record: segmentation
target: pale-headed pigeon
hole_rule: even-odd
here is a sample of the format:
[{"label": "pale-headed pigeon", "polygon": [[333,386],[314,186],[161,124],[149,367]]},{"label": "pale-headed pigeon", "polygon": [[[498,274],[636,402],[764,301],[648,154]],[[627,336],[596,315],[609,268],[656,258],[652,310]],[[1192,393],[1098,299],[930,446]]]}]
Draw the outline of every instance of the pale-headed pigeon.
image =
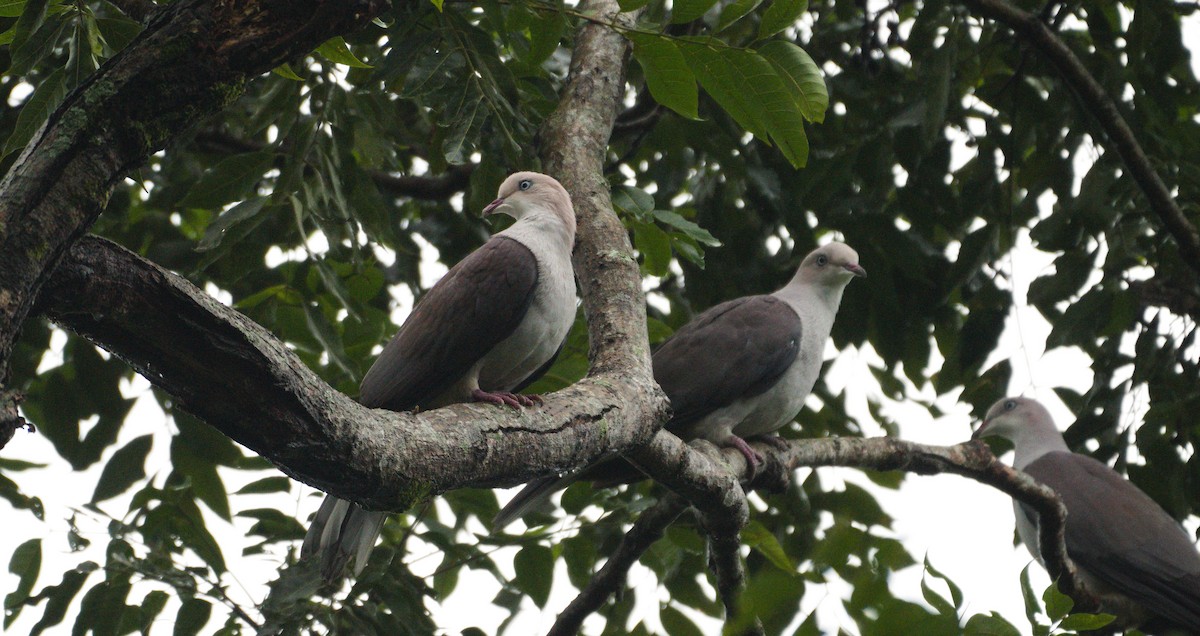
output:
[{"label": "pale-headed pigeon", "polygon": [[[746,458],[753,472],[763,458],[745,442],[745,438],[769,436],[795,418],[815,384],[824,360],[825,347],[847,283],[855,277],[867,276],[854,249],[835,241],[809,252],[788,285],[771,294],[742,297],[713,306],[682,327],[652,355],[654,377],[669,398],[673,413],[665,428],[686,440],[704,438],[720,446],[737,448]],[[493,527],[502,528],[552,492],[579,478],[610,482],[626,480],[630,470],[618,459],[602,461],[576,476],[543,478],[530,483],[495,517]]]},{"label": "pale-headed pigeon", "polygon": [[[1141,604],[1148,616],[1127,618],[1145,621],[1140,629],[1151,632],[1200,634],[1200,554],[1181,525],[1148,496],[1108,466],[1088,456],[1071,452],[1045,407],[1034,399],[1016,397],[1001,399],[992,406],[974,437],[1000,436],[1013,442],[1015,453],[1014,466],[1055,491],[1067,509],[1065,536],[1067,550],[1088,590],[1101,595],[1116,591]],[[1019,537],[1036,559],[1042,562],[1038,539],[1037,513],[1014,499],[1014,509]]]},{"label": "pale-headed pigeon", "polygon": [[[500,186],[497,198],[483,209],[484,216],[504,212],[517,220],[450,269],[422,298],[362,380],[359,401],[364,406],[400,411],[432,409],[455,403],[482,401],[515,407],[533,405],[532,397],[515,394],[547,371],[563,345],[576,313],[576,295],[571,259],[576,223],[570,196],[557,180],[543,174],[523,171],[509,176]],[[365,510],[353,503],[327,495],[311,524],[302,547],[302,557],[319,554],[325,580],[336,580],[351,557],[355,562],[355,573],[362,572],[386,514]]]}]

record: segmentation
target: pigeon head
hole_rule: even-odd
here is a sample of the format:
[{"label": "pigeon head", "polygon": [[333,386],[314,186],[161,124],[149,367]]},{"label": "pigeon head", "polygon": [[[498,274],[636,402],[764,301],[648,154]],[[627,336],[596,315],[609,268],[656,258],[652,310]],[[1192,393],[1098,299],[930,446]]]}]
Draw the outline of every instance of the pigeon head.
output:
[{"label": "pigeon head", "polygon": [[990,436],[998,436],[1019,444],[1021,438],[1031,434],[1057,433],[1052,418],[1044,406],[1035,400],[1023,397],[1008,397],[998,401],[990,407],[980,428],[973,434],[972,439],[980,439]]},{"label": "pigeon head", "polygon": [[556,179],[541,173],[525,171],[512,174],[499,187],[497,198],[486,206],[483,211],[484,216],[499,213],[504,213],[519,221],[530,216],[551,215],[557,217],[568,229],[573,237],[575,228],[575,219],[570,196]]},{"label": "pigeon head", "polygon": [[843,243],[837,242],[832,242],[814,250],[807,255],[800,268],[800,273],[803,278],[809,281],[830,286],[843,287],[854,277],[866,277],[866,270],[859,265],[858,254],[854,249]]}]

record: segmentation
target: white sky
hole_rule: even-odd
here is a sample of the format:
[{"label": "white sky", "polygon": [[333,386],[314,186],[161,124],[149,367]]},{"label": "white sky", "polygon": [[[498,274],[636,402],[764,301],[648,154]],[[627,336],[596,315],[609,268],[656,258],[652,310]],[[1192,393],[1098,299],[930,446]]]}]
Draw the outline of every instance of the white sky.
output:
[{"label": "white sky", "polygon": [[[908,477],[899,492],[877,488],[856,469],[821,468],[825,487],[835,487],[839,479],[869,488],[895,521],[894,532],[918,562],[925,558],[962,588],[968,614],[997,611],[1027,634],[1018,575],[1032,560],[1023,547],[1013,545],[1013,519],[1010,498],[995,490],[957,476]],[[3,511],[10,521],[0,542],[0,554],[10,554],[17,544],[33,537],[43,537],[43,567],[35,590],[57,582],[61,573],[82,559],[68,550],[66,520],[75,510],[83,535],[93,540],[86,557],[101,563],[108,537],[106,520],[80,507],[89,497],[104,461],[81,474],[71,472],[43,437],[19,433],[5,450],[5,456],[49,464],[49,468],[12,474],[28,493],[42,498],[47,508],[46,522],[37,522],[27,511]],[[1009,393],[1037,397],[1048,406],[1062,429],[1074,420],[1050,390],[1060,385],[1083,391],[1092,383],[1088,357],[1073,349],[1043,350],[1050,325],[1024,301],[1029,283],[1052,269],[1053,256],[1035,250],[1023,230],[1005,267],[1016,302],[998,348],[984,368],[1005,357],[1012,360],[1013,375]],[[967,440],[973,428],[968,409],[949,395],[937,399],[946,415],[935,420],[919,405],[890,404],[884,412],[900,423],[901,437],[922,443],[948,445]],[[435,622],[451,635],[464,627],[496,625],[508,612],[489,605],[498,588],[490,576],[464,571],[457,595],[433,610]],[[226,580],[232,597],[247,608],[260,602],[282,559],[276,554],[240,558],[238,548],[224,547],[232,573]],[[830,344],[829,357],[837,357],[825,380],[834,391],[844,390],[860,420],[867,423],[866,404],[875,382],[857,383],[856,378],[868,378],[867,364],[881,364],[871,350],[835,352]],[[173,425],[157,406],[144,379],[139,377],[122,386],[126,396],[139,398],[131,416],[107,455],[139,435],[173,430]],[[824,629],[840,628],[855,635],[858,627],[840,610],[851,589],[842,583],[810,587],[802,611],[819,611]],[[566,585],[565,567],[559,563],[554,591],[544,612],[528,601],[509,634],[543,633],[576,593]],[[303,519],[313,512],[321,499],[313,489],[301,485],[299,496],[235,496],[233,510],[273,506]],[[650,571],[635,565],[628,583],[641,608],[664,600]],[[232,527],[208,513],[209,526],[223,546],[242,546],[250,523],[239,519]],[[919,601],[922,570],[919,566],[891,575],[891,590],[910,600]],[[166,437],[157,439],[146,466],[161,482],[170,468]],[[434,548],[415,544],[410,553],[416,573],[431,572],[442,560]],[[44,605],[26,609],[9,633],[27,633],[42,614]],[[269,473],[226,472],[222,473],[230,492]],[[1186,17],[1185,41],[1193,51],[1200,45],[1200,17]],[[168,633],[177,607],[173,602],[161,615],[152,633]],[[103,503],[100,509],[120,514],[128,509],[128,494]],[[1032,567],[1034,589],[1043,589],[1049,582],[1042,568]],[[1133,399],[1126,409],[1131,422],[1138,420],[1144,400]],[[411,294],[398,299],[397,320],[411,307]],[[444,272],[444,267],[425,267],[428,285]],[[4,571],[1,587],[6,591],[15,588],[16,577]],[[67,633],[75,618],[72,611],[63,624],[48,633]],[[929,387],[913,388],[925,401],[937,398]],[[700,617],[700,623],[716,634],[719,623]],[[511,573],[511,554],[499,560],[507,573]],[[59,352],[66,337],[57,333],[53,343]],[[588,624],[597,632],[600,621],[594,617]],[[219,624],[215,619],[204,632],[215,630]],[[428,245],[428,262],[437,256]],[[131,595],[137,600],[149,587]]]}]

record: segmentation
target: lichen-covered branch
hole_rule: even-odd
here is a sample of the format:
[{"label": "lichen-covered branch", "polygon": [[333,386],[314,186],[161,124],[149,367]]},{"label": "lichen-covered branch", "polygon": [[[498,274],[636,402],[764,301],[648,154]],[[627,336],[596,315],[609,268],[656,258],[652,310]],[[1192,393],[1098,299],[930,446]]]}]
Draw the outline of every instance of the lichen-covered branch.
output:
[{"label": "lichen-covered branch", "polygon": [[338,496],[377,509],[402,510],[420,498],[455,488],[510,485],[595,460],[607,453],[644,443],[654,423],[665,417],[665,401],[648,373],[624,372],[597,375],[546,397],[541,407],[519,411],[482,404],[464,404],[415,414],[366,409],[326,384],[266,329],[219,302],[184,279],[106,240],[87,236],[75,244],[44,289],[38,308],[59,324],[78,333],[126,361],[150,381],[173,396],[178,405],[278,465],[287,474]]},{"label": "lichen-covered branch", "polygon": [[1067,85],[1079,95],[1079,101],[1097,121],[1107,136],[1111,146],[1117,153],[1147,198],[1151,208],[1178,245],[1183,260],[1195,271],[1200,272],[1200,234],[1177,204],[1169,189],[1156,172],[1132,130],[1121,114],[1116,104],[1073,51],[1037,15],[1021,10],[1005,0],[964,0],[964,4],[975,12],[1004,24],[1054,65]]}]

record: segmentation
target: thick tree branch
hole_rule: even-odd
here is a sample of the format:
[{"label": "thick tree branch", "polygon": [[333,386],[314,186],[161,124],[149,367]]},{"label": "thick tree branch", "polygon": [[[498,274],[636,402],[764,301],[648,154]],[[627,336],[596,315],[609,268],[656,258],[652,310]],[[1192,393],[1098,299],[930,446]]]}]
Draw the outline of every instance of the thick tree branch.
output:
[{"label": "thick tree branch", "polygon": [[595,460],[609,452],[644,443],[652,428],[648,424],[665,418],[666,403],[647,371],[601,373],[547,397],[542,407],[520,411],[479,404],[465,404],[416,414],[367,409],[327,385],[266,329],[217,301],[185,280],[116,245],[99,238],[85,236],[71,250],[44,289],[39,307],[52,319],[120,357],[177,400],[177,404],[278,465],[287,474],[336,495],[378,509],[402,510],[420,498],[455,488],[509,485]]},{"label": "thick tree branch", "polygon": [[580,593],[559,615],[547,636],[571,636],[578,634],[584,620],[602,606],[608,598],[623,588],[629,570],[640,558],[662,535],[665,529],[689,506],[682,498],[669,493],[640,516],[623,538],[616,550]]},{"label": "thick tree branch", "polygon": [[382,0],[223,1],[181,0],[156,11],[147,29],[70,94],[23,151],[0,184],[0,385],[5,379],[12,346],[40,288],[68,247],[87,230],[104,208],[115,184],[132,168],[139,165],[175,135],[202,118],[223,108],[241,94],[245,82],[330,38],[363,25],[386,6]]},{"label": "thick tree branch", "polygon": [[1014,7],[1005,0],[963,0],[968,7],[982,15],[1003,23],[1037,50],[1057,68],[1066,84],[1078,94],[1081,103],[1098,122],[1110,141],[1110,147],[1116,151],[1147,198],[1151,208],[1177,243],[1183,260],[1195,271],[1200,272],[1200,234],[1176,203],[1170,191],[1154,169],[1133,132],[1121,114],[1116,104],[1067,45],[1037,16]]}]

